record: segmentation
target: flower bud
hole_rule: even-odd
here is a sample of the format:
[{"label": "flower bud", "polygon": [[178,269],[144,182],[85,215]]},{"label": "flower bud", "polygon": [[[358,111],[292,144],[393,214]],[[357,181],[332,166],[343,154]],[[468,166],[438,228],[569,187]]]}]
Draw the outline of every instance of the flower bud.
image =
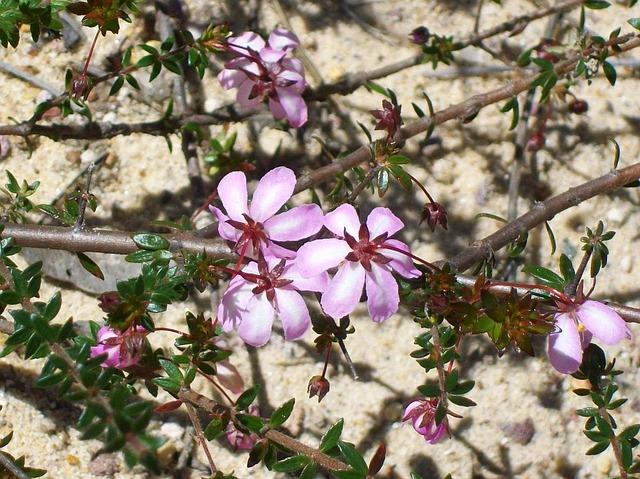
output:
[{"label": "flower bud", "polygon": [[77,74],[72,78],[70,87],[72,96],[77,99],[85,98],[88,92],[89,81],[87,75],[82,73],[83,74]]},{"label": "flower bud", "polygon": [[588,111],[589,107],[587,101],[580,99],[576,99],[568,104],[568,107],[569,111],[575,114],[582,114]]},{"label": "flower bud", "polygon": [[98,297],[99,302],[99,306],[104,312],[108,313],[112,313],[116,311],[121,303],[119,293],[115,291],[109,291],[102,294]]},{"label": "flower bud", "polygon": [[533,152],[538,151],[544,147],[546,140],[544,135],[542,132],[538,131],[531,136],[527,142],[527,150]]},{"label": "flower bud", "polygon": [[308,385],[308,389],[309,397],[312,398],[317,395],[318,397],[318,401],[319,403],[330,390],[330,383],[326,378],[322,376],[316,375],[311,378]]},{"label": "flower bud", "polygon": [[426,220],[431,230],[434,231],[437,225],[441,225],[443,229],[447,230],[447,221],[448,223],[447,213],[444,207],[440,204],[436,202],[428,202],[423,209],[421,222]]},{"label": "flower bud", "polygon": [[425,44],[430,38],[430,33],[428,29],[424,26],[419,26],[413,30],[409,35],[409,38],[412,43],[419,45]]}]

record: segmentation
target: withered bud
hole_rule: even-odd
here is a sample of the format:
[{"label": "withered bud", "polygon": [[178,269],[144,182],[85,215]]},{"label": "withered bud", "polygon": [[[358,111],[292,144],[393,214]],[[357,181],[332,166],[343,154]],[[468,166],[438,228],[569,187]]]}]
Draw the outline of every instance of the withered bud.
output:
[{"label": "withered bud", "polygon": [[330,383],[325,377],[318,375],[311,377],[308,385],[308,389],[309,397],[312,398],[315,396],[318,396],[318,401],[319,403],[330,390]]},{"label": "withered bud", "polygon": [[538,131],[532,135],[527,142],[527,150],[533,152],[538,151],[544,147],[546,141],[545,137],[543,133]]},{"label": "withered bud", "polygon": [[575,114],[582,114],[588,111],[589,107],[587,101],[580,99],[576,99],[568,104],[568,107],[569,111]]},{"label": "withered bud", "polygon": [[419,26],[413,30],[409,35],[410,41],[415,44],[419,45],[426,44],[430,37],[430,33],[428,29],[424,26]]},{"label": "withered bud", "polygon": [[89,81],[87,75],[81,73],[73,76],[70,87],[72,96],[77,99],[85,98],[88,93]]},{"label": "withered bud", "polygon": [[447,230],[448,221],[446,209],[440,204],[436,202],[429,202],[425,204],[423,209],[421,221],[426,221],[432,231],[435,231],[436,226],[439,225],[443,227],[443,229]]},{"label": "withered bud", "polygon": [[109,291],[102,294],[98,297],[99,302],[99,306],[104,312],[108,313],[112,313],[116,311],[121,303],[119,294],[115,291]]}]

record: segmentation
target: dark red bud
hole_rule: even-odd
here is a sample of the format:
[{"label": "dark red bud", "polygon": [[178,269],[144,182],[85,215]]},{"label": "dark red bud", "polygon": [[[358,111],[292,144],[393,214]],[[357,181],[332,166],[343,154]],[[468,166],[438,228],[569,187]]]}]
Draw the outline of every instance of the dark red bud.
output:
[{"label": "dark red bud", "polygon": [[115,291],[110,291],[102,294],[98,297],[99,302],[99,306],[104,312],[108,313],[112,313],[116,311],[121,303],[119,294]]},{"label": "dark red bud", "polygon": [[527,142],[527,150],[533,152],[538,151],[544,147],[546,141],[545,137],[543,133],[538,131],[531,136]]},{"label": "dark red bud", "polygon": [[425,44],[430,38],[430,32],[425,26],[421,26],[416,28],[409,34],[409,38],[412,43],[419,45]]},{"label": "dark red bud", "polygon": [[309,397],[312,398],[315,396],[318,396],[318,401],[319,403],[330,390],[330,383],[326,378],[322,376],[316,375],[311,378],[308,385],[308,389]]},{"label": "dark red bud", "polygon": [[438,225],[442,226],[446,231],[448,223],[447,213],[444,207],[440,204],[436,202],[430,202],[424,205],[422,216],[422,221],[426,221],[432,231],[435,231],[436,226]]},{"label": "dark red bud", "polygon": [[75,74],[71,81],[71,93],[74,98],[78,99],[85,98],[88,93],[88,87],[89,83],[88,78],[85,74]]},{"label": "dark red bud", "polygon": [[580,99],[576,99],[568,104],[568,107],[569,111],[575,114],[582,114],[588,111],[589,107],[587,101]]}]

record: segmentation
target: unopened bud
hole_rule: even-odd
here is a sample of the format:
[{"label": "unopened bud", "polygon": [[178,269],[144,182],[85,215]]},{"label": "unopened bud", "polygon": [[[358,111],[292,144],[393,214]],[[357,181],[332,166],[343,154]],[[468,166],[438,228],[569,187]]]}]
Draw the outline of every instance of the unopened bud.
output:
[{"label": "unopened bud", "polygon": [[430,37],[430,32],[425,26],[421,26],[416,28],[409,34],[409,38],[412,43],[419,45],[423,45],[428,41]]},{"label": "unopened bud", "polygon": [[446,231],[448,223],[447,213],[444,207],[440,204],[436,202],[429,202],[423,207],[422,217],[422,221],[426,221],[432,231],[435,231],[436,226],[438,225],[442,226]]},{"label": "unopened bud", "polygon": [[318,401],[319,403],[330,390],[330,383],[326,378],[322,376],[316,375],[311,378],[308,385],[308,389],[309,397],[312,398],[317,395]]},{"label": "unopened bud", "polygon": [[569,111],[575,114],[582,114],[588,111],[589,107],[587,101],[580,99],[576,99],[568,104],[568,107]]},{"label": "unopened bud", "polygon": [[531,136],[527,142],[527,150],[533,152],[538,151],[544,147],[546,141],[545,137],[543,133],[538,131]]},{"label": "unopened bud", "polygon": [[121,303],[119,294],[115,291],[109,291],[102,294],[98,297],[99,302],[99,306],[104,312],[108,313],[112,313],[116,311]]},{"label": "unopened bud", "polygon": [[83,73],[74,75],[71,81],[71,93],[74,98],[78,99],[85,98],[88,93],[88,89],[89,81],[87,76]]}]

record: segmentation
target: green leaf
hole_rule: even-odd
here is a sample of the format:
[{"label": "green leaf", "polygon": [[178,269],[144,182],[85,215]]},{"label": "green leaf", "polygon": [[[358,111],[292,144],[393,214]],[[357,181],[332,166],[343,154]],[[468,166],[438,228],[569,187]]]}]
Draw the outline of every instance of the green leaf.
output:
[{"label": "green leaf", "polygon": [[179,383],[182,381],[183,377],[182,373],[178,367],[171,361],[164,359],[159,359],[160,364],[169,377],[171,379],[175,382]]},{"label": "green leaf", "polygon": [[566,254],[562,253],[560,257],[559,263],[560,271],[564,279],[567,284],[571,282],[575,277],[575,271],[571,261]]},{"label": "green leaf", "polygon": [[261,431],[264,426],[263,420],[257,416],[246,414],[237,414],[236,419],[244,426],[251,431],[257,433]]},{"label": "green leaf", "polygon": [[599,412],[597,408],[591,407],[585,407],[587,408],[583,408],[576,410],[576,414],[583,417],[590,417],[598,415]]},{"label": "green leaf", "polygon": [[308,457],[301,455],[295,455],[297,456],[292,456],[275,463],[272,468],[275,472],[294,472],[299,470],[303,468],[308,465],[311,461]]},{"label": "green leaf", "polygon": [[457,395],[461,395],[466,394],[472,390],[475,384],[475,381],[471,380],[467,380],[459,383],[453,388],[449,391],[453,394]]},{"label": "green leaf", "polygon": [[440,395],[441,391],[439,385],[436,383],[432,383],[423,385],[417,387],[418,391],[423,395],[427,397],[436,397]]},{"label": "green leaf", "polygon": [[444,386],[446,391],[450,391],[456,386],[458,382],[459,372],[457,369],[455,369],[445,376],[445,381]]},{"label": "green leaf", "polygon": [[452,395],[448,395],[448,399],[453,403],[460,406],[465,407],[471,407],[476,405],[476,403],[472,400],[464,396]]},{"label": "green leaf", "polygon": [[584,454],[589,455],[597,455],[601,453],[606,450],[609,446],[610,442],[608,440],[606,441],[599,442],[597,443]]},{"label": "green leaf", "polygon": [[640,30],[640,18],[632,18],[628,20],[628,23],[634,28],[638,30]]},{"label": "green leaf", "polygon": [[640,431],[640,424],[635,424],[624,429],[618,436],[620,438],[626,440],[630,440],[634,438]]},{"label": "green leaf", "polygon": [[222,433],[227,427],[228,421],[229,420],[225,421],[221,418],[213,418],[205,428],[203,432],[204,436],[208,441],[212,441]]},{"label": "green leaf", "polygon": [[615,85],[617,77],[617,73],[615,67],[610,63],[606,61],[604,61],[602,65],[604,73],[607,79],[612,86]]},{"label": "green leaf", "polygon": [[169,241],[160,235],[148,233],[141,233],[139,234],[135,234],[132,238],[136,245],[141,248],[145,250],[155,251],[157,250],[168,249],[170,245]]},{"label": "green leaf", "polygon": [[236,408],[239,410],[244,410],[250,406],[256,398],[260,388],[259,384],[254,386],[247,390],[243,392],[241,396],[237,399],[236,404]]},{"label": "green leaf", "polygon": [[333,475],[339,479],[365,479],[366,477],[366,473],[359,472],[354,470],[348,470],[344,471],[336,471],[332,473]]},{"label": "green leaf", "polygon": [[611,4],[607,1],[603,0],[584,0],[584,6],[591,9],[604,9],[609,7],[610,5]]},{"label": "green leaf", "polygon": [[337,443],[338,448],[348,464],[357,472],[364,474],[368,473],[367,472],[367,465],[365,461],[352,444],[339,440]]},{"label": "green leaf", "polygon": [[271,427],[277,427],[285,423],[290,416],[294,406],[295,402],[295,397],[286,402],[281,406],[275,410],[270,419],[270,423]]},{"label": "green leaf", "polygon": [[508,130],[513,130],[517,125],[519,121],[519,105],[518,101],[517,96],[513,96],[500,110],[503,114],[509,111],[512,111],[512,117],[510,126]]},{"label": "green leaf", "polygon": [[43,315],[45,319],[49,321],[53,319],[57,315],[60,310],[62,300],[60,292],[56,292],[52,297],[46,306],[45,310]]},{"label": "green leaf", "polygon": [[344,419],[342,418],[329,428],[329,430],[322,436],[319,447],[322,452],[326,453],[332,449],[336,446],[340,437],[341,436],[344,424]]},{"label": "green leaf", "polygon": [[125,77],[119,76],[114,82],[109,92],[109,96],[113,96],[114,95],[121,89],[124,84],[125,79],[123,78]]},{"label": "green leaf", "polygon": [[544,284],[553,287],[557,289],[561,289],[564,283],[564,279],[554,272],[546,268],[540,266],[532,265],[527,265],[521,270],[524,272],[534,277]]},{"label": "green leaf", "polygon": [[104,275],[99,266],[88,256],[82,252],[78,252],[77,256],[83,268],[95,277],[99,279],[104,280]]},{"label": "green leaf", "polygon": [[557,245],[556,246],[556,241],[555,236],[552,229],[547,221],[545,221],[544,226],[545,224],[545,229],[549,238],[550,243],[551,247],[551,256],[555,253]]},{"label": "green leaf", "polygon": [[387,161],[391,164],[396,165],[401,165],[410,163],[411,160],[407,157],[403,155],[396,155],[398,154],[389,156]]}]

